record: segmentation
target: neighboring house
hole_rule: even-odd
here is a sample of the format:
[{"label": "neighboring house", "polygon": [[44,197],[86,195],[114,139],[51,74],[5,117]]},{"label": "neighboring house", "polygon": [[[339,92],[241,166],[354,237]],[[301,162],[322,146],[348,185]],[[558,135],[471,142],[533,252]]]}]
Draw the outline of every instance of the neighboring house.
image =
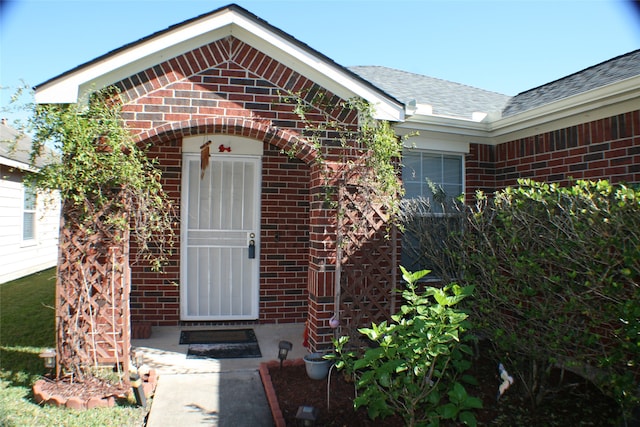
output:
[{"label": "neighboring house", "polygon": [[60,222],[60,202],[57,196],[37,192],[24,184],[25,174],[36,171],[30,164],[31,139],[26,136],[20,136],[16,130],[6,125],[4,119],[0,125],[0,283],[4,283],[42,270],[56,265],[58,253],[58,233]]},{"label": "neighboring house", "polygon": [[[122,47],[39,85],[36,89],[37,103],[82,103],[86,90],[115,84],[125,98],[124,120],[140,141],[151,144],[149,155],[156,158],[164,172],[164,186],[180,207],[180,249],[162,275],[153,273],[143,265],[132,265],[131,313],[133,322],[144,320],[157,325],[191,325],[215,322],[309,322],[309,339],[314,349],[329,345],[332,334],[328,324],[334,310],[336,267],[336,212],[322,202],[324,180],[316,160],[316,148],[303,138],[305,125],[280,95],[288,91],[301,94],[315,113],[309,116],[318,121],[324,113],[348,126],[357,126],[357,117],[325,108],[314,96],[322,89],[333,102],[360,96],[375,106],[377,118],[392,121],[398,134],[418,133],[404,151],[404,179],[408,197],[429,194],[426,177],[450,193],[473,194],[476,189],[491,191],[515,183],[518,176],[565,183],[574,178],[604,179],[640,183],[640,50],[630,53],[512,97],[433,78],[381,67],[344,67],[240,7],[231,5],[182,23]],[[359,280],[358,286],[367,287],[380,278],[353,262],[340,281]],[[201,177],[201,146],[211,140],[209,162]],[[333,144],[330,162],[339,163],[340,144]],[[248,256],[251,243],[255,243],[255,258]],[[295,152],[295,159],[284,153]]]}]

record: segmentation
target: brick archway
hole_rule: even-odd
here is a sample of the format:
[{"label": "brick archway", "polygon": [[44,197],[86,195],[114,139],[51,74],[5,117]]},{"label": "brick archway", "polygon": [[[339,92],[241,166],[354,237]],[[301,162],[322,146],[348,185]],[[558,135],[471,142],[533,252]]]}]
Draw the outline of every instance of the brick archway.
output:
[{"label": "brick archway", "polygon": [[202,134],[225,134],[250,138],[271,144],[284,151],[294,153],[295,157],[308,165],[313,165],[318,156],[317,149],[304,139],[299,138],[297,134],[288,130],[272,126],[269,120],[255,120],[244,117],[212,117],[168,123],[141,133],[137,135],[138,141],[154,144],[169,139],[177,139],[187,136],[192,136]]},{"label": "brick archway", "polygon": [[[310,125],[323,126],[329,119],[356,128],[359,117],[355,111],[338,107],[343,99],[305,76],[239,40],[230,36],[161,63],[122,80],[116,84],[123,102],[123,118],[142,145],[150,144],[150,154],[165,164],[165,178],[176,202],[180,197],[180,142],[183,137],[207,134],[221,134],[251,138],[275,148],[274,153],[286,162],[298,161],[307,167],[304,176],[306,211],[304,217],[307,235],[297,237],[307,244],[304,262],[288,268],[299,268],[304,277],[299,282],[301,287],[306,286],[307,301],[292,301],[304,304],[309,325],[309,340],[312,348],[330,344],[331,329],[327,326],[334,305],[336,248],[336,210],[325,203],[327,182],[320,157],[326,157],[332,162],[340,162],[341,149],[337,136],[327,131],[322,137],[322,148],[318,147],[305,138]],[[142,282],[148,283],[138,301],[131,300],[139,320],[153,319],[153,323],[159,325],[175,325],[179,321],[179,294],[174,291],[168,291],[162,286],[179,280],[180,258],[176,255],[170,267],[174,280],[147,272],[136,272]],[[295,93],[309,109],[302,119],[288,97]],[[279,180],[271,191],[281,192],[282,185],[298,186],[301,181],[285,183]],[[283,301],[299,298],[299,293],[282,295]],[[291,197],[291,190],[283,190],[279,197]],[[154,308],[147,309],[144,300],[148,296]],[[281,216],[292,215],[280,206]],[[277,171],[286,176],[291,170],[281,169]],[[273,253],[273,259],[283,255]],[[298,167],[287,163],[286,168]]]},{"label": "brick archway", "polygon": [[[319,193],[324,191],[325,182],[319,169],[317,148],[311,145],[294,131],[273,126],[269,120],[256,120],[245,117],[212,117],[168,123],[138,134],[137,139],[142,145],[149,144],[151,148],[148,155],[163,159],[178,159],[181,155],[181,141],[183,137],[207,134],[222,134],[250,138],[276,147],[274,153],[285,152],[292,153],[298,161],[305,164],[308,169],[308,187],[309,193],[305,198],[309,201],[307,223],[308,237],[305,267],[306,284],[300,283],[307,288],[304,295],[309,331],[309,341],[313,349],[330,344],[330,337],[327,333],[327,327],[334,301],[334,277],[335,245],[328,242],[335,240],[335,213],[321,203],[316,202]],[[170,188],[174,189],[174,200],[180,200],[180,177],[178,164],[173,162],[166,179]],[[178,294],[176,291],[169,296],[176,299],[174,315],[164,315],[162,320],[153,324],[166,325],[174,324],[179,321]],[[162,285],[155,286],[139,293],[136,298],[144,299],[146,294],[162,294],[161,298],[166,300],[167,294]],[[133,309],[134,321],[146,321],[145,309],[139,310]],[[144,281],[169,282],[160,276],[150,280],[150,274],[145,272]],[[174,277],[177,281],[180,256],[174,257],[175,267]],[[134,307],[139,301],[132,300]]]}]

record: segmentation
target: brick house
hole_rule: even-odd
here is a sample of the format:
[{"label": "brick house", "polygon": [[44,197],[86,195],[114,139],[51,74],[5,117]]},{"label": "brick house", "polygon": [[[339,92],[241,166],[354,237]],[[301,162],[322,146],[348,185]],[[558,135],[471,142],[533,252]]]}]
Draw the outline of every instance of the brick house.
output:
[{"label": "brick house", "polygon": [[[346,68],[238,6],[230,5],[171,27],[113,51],[39,85],[35,90],[37,103],[80,103],[89,89],[113,85],[120,88],[126,100],[123,119],[141,142],[150,144],[149,156],[157,158],[164,173],[164,186],[179,207],[180,249],[162,275],[154,273],[140,263],[131,266],[131,321],[146,321],[158,326],[180,324],[309,322],[310,343],[315,349],[328,345],[332,332],[328,324],[335,310],[336,293],[336,212],[321,202],[324,181],[316,161],[317,149],[305,139],[305,125],[281,94],[300,93],[313,111],[310,117],[318,123],[328,117],[351,127],[357,126],[357,115],[325,106],[359,96],[375,106],[376,118],[390,121],[399,135],[417,132],[403,154],[403,178],[408,197],[429,194],[425,177],[443,186],[447,192],[472,194],[477,189],[491,191],[514,183],[518,176],[565,183],[572,178],[604,179],[640,183],[640,51],[632,52],[512,97],[451,82],[382,67]],[[330,162],[339,163],[341,149],[327,134],[323,148]],[[338,281],[363,280],[355,286],[368,286],[365,273],[345,275]],[[321,92],[333,102],[320,104],[316,95]]]}]

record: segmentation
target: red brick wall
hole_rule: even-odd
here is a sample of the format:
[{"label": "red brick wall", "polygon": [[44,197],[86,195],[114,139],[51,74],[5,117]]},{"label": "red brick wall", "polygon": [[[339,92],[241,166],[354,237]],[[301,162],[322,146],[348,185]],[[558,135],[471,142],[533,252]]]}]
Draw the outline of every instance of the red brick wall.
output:
[{"label": "red brick wall", "polygon": [[[301,161],[284,156],[273,145],[265,144],[263,160],[261,230],[260,293],[260,322],[304,322],[307,314],[307,273],[309,234],[309,167]],[[133,322],[151,322],[155,325],[176,325],[179,321],[179,289],[180,275],[179,242],[169,265],[163,269],[163,274],[153,272],[143,263],[132,261],[132,278],[131,309]],[[158,159],[159,165],[163,172],[163,186],[173,200],[179,218],[180,197],[181,140],[155,144],[148,155]],[[179,237],[179,228],[175,232]]]},{"label": "red brick wall", "polygon": [[466,193],[472,195],[476,189],[491,191],[515,184],[518,178],[529,178],[541,181],[567,184],[573,179],[606,179],[614,183],[622,182],[633,183],[640,183],[640,110],[630,112],[562,129],[504,143],[494,147],[473,144],[466,162]]},{"label": "red brick wall", "polygon": [[[179,289],[178,285],[180,281],[179,242],[177,242],[168,266],[164,267],[162,273],[152,271],[149,265],[143,260],[136,260],[136,246],[132,245],[130,258],[131,268],[131,279],[130,310],[132,323],[149,322],[154,325],[167,326],[176,325],[179,320]],[[174,200],[175,212],[179,219],[180,212],[180,196],[181,182],[182,152],[181,140],[174,139],[153,145],[149,151],[149,157],[158,159],[158,167],[163,171],[162,184],[169,197]],[[181,234],[177,223],[174,231],[178,237]]]},{"label": "red brick wall", "polygon": [[282,155],[275,146],[265,146],[263,161],[261,237],[260,284],[260,320],[267,322],[304,322],[307,316],[307,284],[309,249],[309,167],[302,162]]},{"label": "red brick wall", "polygon": [[[329,225],[330,237],[317,224],[335,220],[335,213],[316,201],[325,183],[316,163],[317,149],[304,138],[306,125],[294,111],[294,106],[281,98],[287,92],[300,93],[311,108],[306,118],[315,123],[326,120],[322,112],[343,123],[354,124],[357,119],[356,113],[334,108],[341,98],[325,91],[322,97],[317,96],[323,88],[264,54],[232,37],[228,37],[162,63],[128,78],[118,83],[124,102],[124,119],[142,142],[152,144],[150,155],[158,158],[160,167],[165,171],[164,186],[178,203],[180,194],[181,140],[188,135],[221,133],[253,138],[264,142],[263,173],[260,290],[260,322],[300,322],[307,318],[309,301],[333,301],[333,286],[318,286],[333,277],[332,265],[335,261],[335,246],[329,242],[333,228]],[[164,275],[153,273],[144,265],[134,264],[132,270],[132,318],[134,322],[145,320],[157,325],[176,325],[179,321],[179,288],[171,283],[179,283],[179,254],[176,252]],[[326,144],[323,149],[329,159],[339,155],[340,144],[331,140],[332,134],[319,135]],[[323,314],[313,318],[314,330],[324,330],[328,321]],[[319,335],[314,332],[312,342],[329,340]],[[282,151],[295,151],[295,158],[291,158]]]}]

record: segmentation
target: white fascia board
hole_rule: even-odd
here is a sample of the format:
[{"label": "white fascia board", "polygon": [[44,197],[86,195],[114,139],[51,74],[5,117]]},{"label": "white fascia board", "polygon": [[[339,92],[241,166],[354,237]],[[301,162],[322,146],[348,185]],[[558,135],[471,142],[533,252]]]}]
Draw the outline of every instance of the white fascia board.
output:
[{"label": "white fascia board", "polygon": [[493,121],[488,123],[488,135],[494,144],[498,144],[543,133],[636,110],[640,107],[640,75],[631,78],[576,95],[511,116]]},{"label": "white fascia board", "polygon": [[97,83],[105,81],[109,84],[147,68],[184,53],[194,48],[194,42],[206,43],[224,37],[229,31],[225,28],[232,23],[231,13],[222,13],[180,27],[143,42],[135,44],[121,52],[108,56],[102,60],[89,65],[38,88],[35,95],[36,103],[77,103],[81,87],[102,87]]},{"label": "white fascia board", "polygon": [[264,27],[243,17],[235,22],[239,29],[234,29],[233,35],[237,38],[269,55],[344,99],[348,99],[356,96],[367,100],[374,108],[374,117],[381,120],[398,121],[404,121],[404,105],[393,101],[383,96],[378,92],[350,75],[342,68],[330,63],[315,55],[310,51],[275,34]]},{"label": "white fascia board", "polygon": [[441,140],[454,141],[466,144],[471,142],[482,144],[490,144],[491,140],[489,139],[487,123],[449,117],[433,115],[412,115],[404,122],[393,125],[399,135],[405,135],[415,133],[420,136],[429,138],[435,140]]},{"label": "white fascia board", "polygon": [[132,62],[121,61],[117,64],[110,64],[117,67],[108,73],[101,73],[82,83],[77,90],[77,96],[81,97],[97,88],[103,88],[129,77],[149,68],[181,55],[192,50],[197,46],[205,45],[211,42],[225,37],[231,33],[230,25],[210,31],[206,34],[202,34],[194,38],[171,45],[149,55],[137,59],[133,59]]},{"label": "white fascia board", "polygon": [[345,99],[358,96],[368,101],[375,107],[375,118],[393,121],[402,121],[404,117],[404,106],[387,98],[351,76],[341,69],[282,37],[243,15],[230,10],[196,21],[132,46],[128,48],[37,88],[35,96],[36,103],[76,103],[83,92],[96,88],[101,88],[198,47],[231,35],[259,49]]},{"label": "white fascia board", "polygon": [[403,135],[415,132],[422,136],[435,141],[444,139],[445,140],[463,141],[482,144],[495,145],[613,116],[638,109],[640,105],[640,75],[551,103],[509,117],[492,119],[491,114],[481,121],[476,121],[445,116],[415,114],[407,117],[407,121],[395,125],[398,134]]},{"label": "white fascia board", "polygon": [[11,159],[0,156],[0,164],[8,167],[31,172],[37,172],[38,169],[32,167],[28,164]]}]

